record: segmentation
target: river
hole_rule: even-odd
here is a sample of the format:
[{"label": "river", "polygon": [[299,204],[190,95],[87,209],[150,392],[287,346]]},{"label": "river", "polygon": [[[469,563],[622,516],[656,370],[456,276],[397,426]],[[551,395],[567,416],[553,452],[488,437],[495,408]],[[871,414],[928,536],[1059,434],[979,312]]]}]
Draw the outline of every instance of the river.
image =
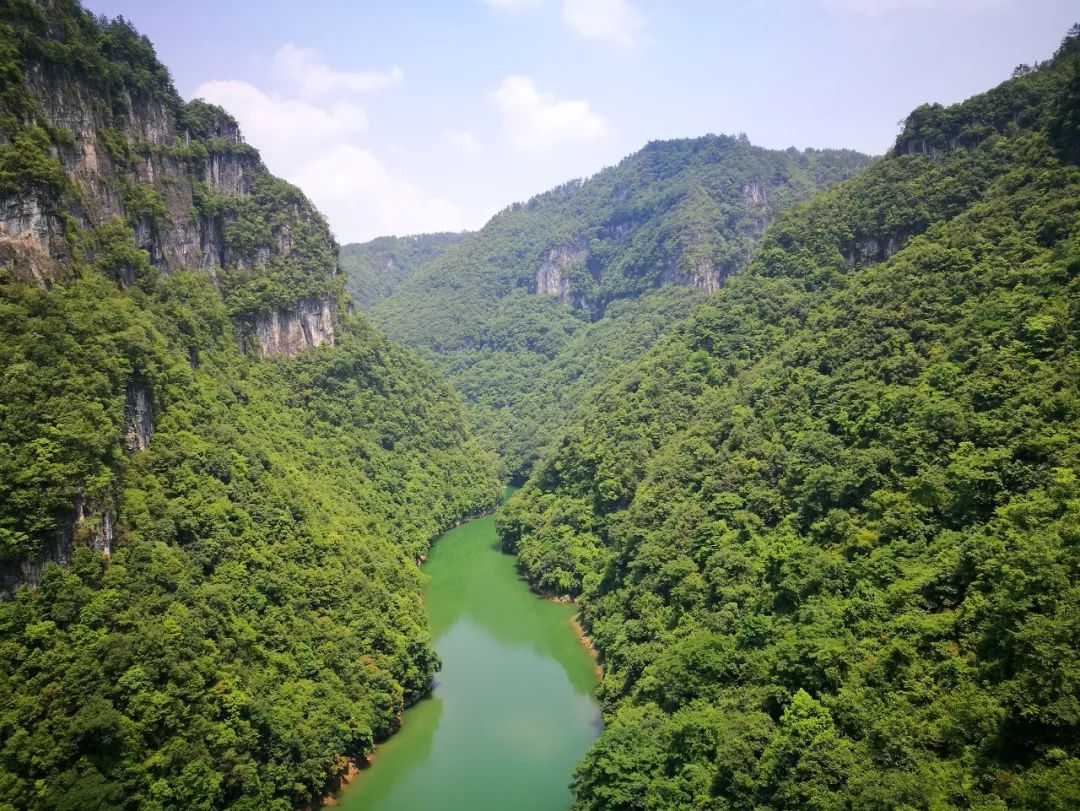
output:
[{"label": "river", "polygon": [[575,607],[546,600],[534,594],[517,574],[514,557],[500,552],[493,517],[482,517],[452,529],[435,542],[423,570],[430,578],[424,592],[435,645],[443,663],[431,695],[406,711],[402,729],[379,747],[372,764],[361,772],[338,798],[339,808],[356,811],[563,811],[570,805],[569,782],[572,768],[600,732],[599,709],[594,699],[595,663],[572,629]]}]

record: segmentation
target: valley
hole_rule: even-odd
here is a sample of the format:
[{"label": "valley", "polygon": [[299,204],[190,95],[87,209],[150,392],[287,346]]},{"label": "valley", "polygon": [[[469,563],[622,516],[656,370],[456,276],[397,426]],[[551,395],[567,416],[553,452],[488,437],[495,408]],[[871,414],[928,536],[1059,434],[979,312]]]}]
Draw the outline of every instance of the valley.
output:
[{"label": "valley", "polygon": [[[881,156],[844,148],[763,149],[743,134],[654,139],[611,166],[505,206],[474,230],[454,230],[459,208],[393,176],[370,152],[324,139],[368,132],[367,109],[383,111],[370,94],[403,86],[403,70],[340,72],[293,42],[280,47],[271,66],[299,97],[288,101],[239,78],[199,87],[234,94],[239,112],[181,93],[149,40],[124,18],[95,14],[75,0],[9,0],[0,10],[0,810],[293,811],[333,805],[353,811],[938,809],[1065,811],[1080,804],[1080,25],[1042,62],[1020,65],[959,103],[916,106]],[[597,141],[616,133],[586,101],[557,99],[512,75],[484,98],[502,110],[509,153],[458,129],[420,133],[461,162],[516,158],[524,176],[558,138]],[[325,194],[341,224],[376,200],[375,223],[439,212],[438,229],[340,244],[313,196]],[[275,175],[288,139],[333,168],[332,191],[356,196],[347,218],[319,174],[297,171],[304,188]],[[553,11],[538,4],[474,4],[492,26]],[[556,24],[594,33],[567,1]],[[241,130],[241,115],[267,140],[266,158]],[[617,60],[632,65],[631,25]],[[412,23],[393,42],[429,36]],[[418,141],[386,152],[409,161]]]}]

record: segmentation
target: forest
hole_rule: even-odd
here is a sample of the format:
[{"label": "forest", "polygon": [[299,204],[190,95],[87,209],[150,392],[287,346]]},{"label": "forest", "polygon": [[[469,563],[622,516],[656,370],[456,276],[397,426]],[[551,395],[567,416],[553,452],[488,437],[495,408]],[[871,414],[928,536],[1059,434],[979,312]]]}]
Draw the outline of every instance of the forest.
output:
[{"label": "forest", "polygon": [[[0,268],[0,571],[5,599],[0,600],[0,809],[291,809],[319,799],[345,770],[399,725],[402,708],[428,689],[439,662],[431,646],[416,562],[441,529],[494,503],[499,491],[493,461],[471,438],[461,403],[430,367],[374,330],[361,316],[338,315],[335,342],[290,356],[258,358],[253,324],[306,298],[324,296],[336,308],[343,282],[329,228],[298,189],[270,175],[221,109],[179,99],[148,42],[122,20],[98,21],[73,3],[4,3],[0,180],[5,194],[40,207],[61,228],[47,256],[14,257]],[[97,131],[119,213],[94,219],[94,198],[67,169],[76,140],[23,80],[39,64],[59,88],[91,88],[94,112],[108,125]],[[222,238],[223,268],[168,269],[168,248],[198,218]],[[126,113],[160,104],[183,137],[165,146],[135,138]],[[229,194],[213,187],[231,158],[239,162],[237,185]],[[34,582],[20,582],[20,562],[43,561]],[[157,183],[146,181],[146,166],[157,168]],[[288,233],[289,254],[276,250]]]},{"label": "forest", "polygon": [[498,514],[504,539],[537,589],[579,598],[585,624],[603,658],[604,733],[574,774],[575,809],[1076,808],[1080,800],[1080,594],[1077,590],[1080,452],[1080,175],[1076,110],[1080,108],[1080,29],[1074,29],[1053,59],[953,108],[922,107],[911,115],[893,150],[859,174],[776,218],[747,267],[670,334],[587,396],[518,496]]},{"label": "forest", "polygon": [[[581,629],[598,656],[602,731],[568,779],[575,811],[942,809],[1078,809],[1080,797],[1080,25],[1050,58],[959,104],[916,107],[883,157],[843,149],[767,150],[736,134],[654,141],[613,166],[504,208],[479,231],[392,236],[339,246],[326,219],[300,188],[272,174],[226,109],[180,96],[149,40],[122,18],[95,17],[75,0],[8,0],[0,5],[0,794],[0,810],[214,809],[290,811],[320,806],[433,688],[441,662],[423,596],[431,541],[468,517],[494,512],[499,539],[479,539],[523,589],[578,606]],[[506,483],[523,486],[499,507]]]},{"label": "forest", "polygon": [[423,266],[463,239],[466,234],[448,233],[437,233],[394,237],[380,237],[365,243],[354,243],[343,245],[339,253],[340,264],[346,276],[346,289],[352,301],[362,310],[368,311],[381,301],[393,295],[399,287]]},{"label": "forest", "polygon": [[[480,442],[500,457],[506,476],[522,480],[583,393],[622,363],[634,359],[670,326],[688,316],[693,304],[743,265],[766,224],[781,211],[857,171],[869,158],[851,150],[767,150],[754,146],[744,137],[711,136],[651,143],[613,167],[507,207],[481,229],[415,267],[388,296],[366,309],[377,327],[430,361],[465,398]],[[354,286],[367,283],[347,259],[342,263]],[[378,249],[371,246],[345,246],[343,252]]]}]

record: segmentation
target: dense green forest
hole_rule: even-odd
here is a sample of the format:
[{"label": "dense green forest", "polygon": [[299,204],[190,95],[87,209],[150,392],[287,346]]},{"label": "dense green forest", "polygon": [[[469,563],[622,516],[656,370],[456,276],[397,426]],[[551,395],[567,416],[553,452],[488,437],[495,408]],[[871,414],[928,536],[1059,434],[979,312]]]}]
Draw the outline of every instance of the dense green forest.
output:
[{"label": "dense green forest", "polygon": [[[119,292],[111,282],[90,270],[54,291],[7,287],[0,308],[0,353],[5,371],[4,442],[11,449],[18,425],[46,429],[30,443],[37,460],[3,472],[2,481],[38,487],[4,499],[6,513],[19,505],[48,532],[50,497],[77,483],[83,443],[96,448],[102,483],[118,488],[115,543],[111,558],[78,544],[70,568],[47,565],[36,589],[24,587],[0,607],[0,799],[17,808],[288,808],[320,794],[327,781],[394,727],[405,702],[427,688],[435,668],[414,560],[453,519],[492,503],[497,487],[464,429],[462,408],[434,373],[358,321],[347,325],[337,345],[310,350],[296,358],[253,362],[235,352],[235,330],[217,293],[201,274],[181,274],[162,280],[150,291]],[[156,391],[158,418],[149,448],[126,457],[116,446],[124,411],[124,380],[142,375]],[[17,445],[3,463],[25,461]]]},{"label": "dense green forest", "polygon": [[[340,773],[398,725],[403,705],[428,689],[438,664],[426,625],[416,561],[441,528],[493,504],[499,490],[492,461],[468,434],[462,402],[428,365],[378,334],[362,317],[339,314],[342,279],[327,224],[297,189],[271,176],[225,112],[201,102],[180,101],[148,42],[122,20],[97,20],[69,1],[4,3],[0,17],[0,183],[9,215],[30,223],[29,237],[0,245],[0,578],[0,789],[0,809],[291,809],[318,798]],[[301,350],[273,331],[300,336],[316,325],[322,345]]]},{"label": "dense green forest", "polygon": [[503,544],[537,592],[574,599],[603,662],[604,731],[572,775],[575,811],[630,809],[1075,809],[1080,803],[1080,26],[1052,58],[959,105],[916,108],[888,154],[875,160],[847,150],[768,151],[728,135],[652,143],[620,164],[503,210],[478,233],[386,237],[339,250],[326,221],[299,189],[272,175],[225,109],[179,96],[150,43],[122,19],[95,18],[74,0],[0,2],[0,774],[0,809],[293,809],[313,805],[400,723],[404,707],[430,689],[438,664],[422,602],[420,563],[435,535],[465,516],[492,509],[507,477],[527,482],[497,514]]},{"label": "dense green forest", "polygon": [[856,176],[778,218],[765,234],[749,266],[663,340],[584,399],[556,445],[498,517],[505,540],[537,589],[580,597],[585,624],[603,657],[604,732],[574,774],[575,809],[814,809],[1075,808],[1080,806],[1080,390],[1080,29],[1074,29],[1054,59],[960,105],[916,109],[890,153]]},{"label": "dense green forest", "polygon": [[368,311],[379,302],[395,293],[397,289],[426,263],[436,258],[467,235],[463,232],[412,235],[403,237],[385,236],[362,243],[349,243],[341,246],[339,258],[342,269],[346,276],[346,289],[352,299],[361,310]]},{"label": "dense green forest", "polygon": [[515,480],[523,479],[543,448],[572,411],[579,398],[622,363],[637,357],[672,325],[686,318],[703,295],[691,288],[671,285],[647,292],[640,297],[611,303],[604,318],[592,323],[578,318],[552,297],[537,298],[523,293],[511,295],[499,302],[499,313],[480,328],[482,345],[471,351],[465,350],[427,355],[453,385],[468,399],[470,420],[476,427],[478,437],[501,461],[502,474]]},{"label": "dense green forest", "polygon": [[[581,394],[619,364],[638,356],[666,327],[689,314],[695,295],[714,291],[744,262],[766,224],[781,211],[857,171],[868,158],[847,150],[770,151],[753,146],[743,137],[711,136],[655,143],[587,180],[571,182],[500,212],[486,226],[424,264],[370,311],[374,322],[392,337],[427,357],[465,397],[480,440],[501,457],[509,476],[523,476]],[[685,290],[656,294],[657,287],[680,284]]]}]

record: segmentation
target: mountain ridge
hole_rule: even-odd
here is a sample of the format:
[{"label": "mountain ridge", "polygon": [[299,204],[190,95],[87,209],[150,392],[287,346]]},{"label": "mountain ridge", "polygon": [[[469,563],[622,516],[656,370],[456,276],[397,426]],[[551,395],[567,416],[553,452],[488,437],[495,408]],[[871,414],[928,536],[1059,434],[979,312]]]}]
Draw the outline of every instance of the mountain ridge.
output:
[{"label": "mountain ridge", "polygon": [[67,0],[49,4],[18,0],[9,6],[5,19],[4,103],[10,136],[0,156],[5,201],[0,213],[0,253],[9,279],[44,284],[93,264],[127,286],[144,276],[200,267],[224,293],[232,311],[260,354],[293,354],[305,347],[331,342],[344,281],[337,264],[337,248],[327,224],[299,189],[271,175],[228,112],[200,100],[182,101],[149,42],[121,18],[96,20]]},{"label": "mountain ridge", "polygon": [[776,218],[747,268],[649,350],[588,395],[498,521],[506,544],[538,590],[579,597],[586,627],[604,659],[605,732],[574,773],[575,808],[1070,808],[1080,799],[1076,646],[1078,642],[1075,533],[1078,504],[1077,273],[1080,268],[1080,179],[1072,114],[1080,79],[1080,29],[1072,30],[1053,60],[951,108],[915,110],[890,153],[860,173]]},{"label": "mountain ridge", "polygon": [[[692,296],[714,292],[746,259],[766,223],[781,210],[859,169],[869,159],[849,150],[765,150],[733,135],[654,141],[614,166],[506,207],[485,225],[421,266],[388,297],[369,309],[373,322],[394,339],[419,352],[445,374],[470,403],[475,427],[487,447],[502,456],[511,477],[522,477],[586,385],[581,381],[567,388],[559,382],[584,378],[595,383],[605,372],[649,344],[665,327],[688,313]],[[595,331],[605,335],[606,357],[596,351],[586,366],[579,359]],[[599,328],[611,306],[619,317]],[[669,285],[687,288],[681,292],[663,292]]]}]

